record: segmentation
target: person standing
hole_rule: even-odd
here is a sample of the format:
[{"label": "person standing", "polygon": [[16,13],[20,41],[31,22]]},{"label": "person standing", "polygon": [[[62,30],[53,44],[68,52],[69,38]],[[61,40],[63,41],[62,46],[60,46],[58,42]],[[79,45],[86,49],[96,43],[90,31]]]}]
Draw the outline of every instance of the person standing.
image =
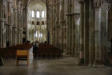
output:
[{"label": "person standing", "polygon": [[38,41],[36,41],[33,46],[33,52],[34,58],[36,58],[38,53]]}]

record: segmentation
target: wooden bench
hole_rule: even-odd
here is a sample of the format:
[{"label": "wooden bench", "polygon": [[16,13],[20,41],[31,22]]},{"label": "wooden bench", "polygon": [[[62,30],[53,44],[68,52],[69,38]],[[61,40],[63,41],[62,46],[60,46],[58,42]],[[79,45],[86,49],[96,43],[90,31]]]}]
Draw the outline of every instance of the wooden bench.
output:
[{"label": "wooden bench", "polygon": [[39,48],[37,53],[38,57],[61,57],[62,55],[62,50],[59,49],[51,45],[47,44],[39,44]]},{"label": "wooden bench", "polygon": [[27,50],[17,50],[16,53],[16,65],[19,65],[19,61],[22,60],[26,60],[27,61],[27,65],[29,65],[29,51]]},{"label": "wooden bench", "polygon": [[32,46],[32,44],[30,44],[24,43],[26,44],[22,44],[18,45],[5,48],[0,48],[0,56],[4,58],[16,58],[16,51],[19,50],[29,50]]}]

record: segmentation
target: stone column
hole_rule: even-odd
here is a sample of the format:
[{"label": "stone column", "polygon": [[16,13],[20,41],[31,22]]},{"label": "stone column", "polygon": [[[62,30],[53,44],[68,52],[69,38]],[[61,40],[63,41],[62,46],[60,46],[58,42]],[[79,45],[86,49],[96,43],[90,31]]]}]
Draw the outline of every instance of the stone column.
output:
[{"label": "stone column", "polygon": [[89,8],[90,6],[89,13],[90,11],[89,17],[90,15],[89,22],[89,26],[90,24],[89,31],[89,64],[90,66],[93,65],[93,64],[95,60],[95,56],[94,58],[95,54],[95,12],[93,2],[93,0],[90,0],[90,4]]},{"label": "stone column", "polygon": [[11,47],[12,45],[12,39],[13,41],[12,36],[12,25],[10,25],[9,28],[9,35],[10,33],[9,38],[9,43]]},{"label": "stone column", "polygon": [[108,30],[108,26],[107,28],[108,24],[108,4],[107,3],[103,3],[102,5],[101,12],[101,45],[100,56],[101,64],[105,63],[104,62],[108,51],[107,52],[108,48],[108,32],[107,34]]},{"label": "stone column", "polygon": [[[107,25],[108,29],[108,41],[109,39],[108,44],[108,48],[110,48],[110,50],[107,50],[107,52],[112,54],[112,48],[111,50],[112,46],[112,42],[111,44],[112,36],[112,3],[110,7],[109,6],[108,15],[108,27]],[[107,56],[107,58],[108,58],[108,57]]]},{"label": "stone column", "polygon": [[101,8],[99,7],[100,8],[95,8],[95,63],[93,64],[97,64],[100,60],[100,56],[101,44],[101,38],[100,40],[101,36],[100,37],[101,33]]},{"label": "stone column", "polygon": [[1,29],[0,30],[1,34],[0,32],[1,36],[0,37],[2,38],[0,39],[1,41],[0,45],[1,47],[5,47],[5,36],[4,38],[5,33],[4,20],[2,17],[0,20],[0,27]]},{"label": "stone column", "polygon": [[73,8],[72,1],[74,0],[70,0],[69,9],[70,9],[69,16],[70,20],[69,18],[69,33],[70,31],[69,35],[70,33],[69,40],[69,45],[70,49],[69,47],[70,53],[70,57],[72,54],[72,41],[73,43],[72,38],[73,40],[72,36],[73,32],[72,33],[73,28],[72,30],[73,20]]},{"label": "stone column", "polygon": [[65,0],[62,0],[61,7],[62,5],[61,10],[62,8],[61,15],[61,20],[62,32],[61,36],[62,42],[62,49],[65,56],[66,52],[66,32],[67,34],[66,29],[66,22],[65,18],[66,14],[65,16],[66,12],[66,8],[65,10],[66,2]]},{"label": "stone column", "polygon": [[6,31],[6,42],[9,42],[9,34],[10,36],[9,29],[9,24],[7,24]]},{"label": "stone column", "polygon": [[[84,53],[84,1],[80,1],[79,4],[80,2],[80,11],[81,9],[80,14],[80,52]],[[79,54],[79,56],[80,56],[80,55]]]},{"label": "stone column", "polygon": [[6,47],[6,26],[5,21],[4,19],[4,24],[3,35],[3,47]]},{"label": "stone column", "polygon": [[6,38],[5,40],[5,33],[6,31],[5,26],[4,22],[5,24],[4,14],[4,10],[5,12],[3,4],[3,0],[0,0],[0,47],[5,47],[6,43],[5,42]]},{"label": "stone column", "polygon": [[68,0],[67,9],[67,51],[68,49],[67,54],[70,55],[71,55],[71,37],[70,39],[71,35],[71,24],[72,26],[71,19],[71,9],[72,5],[71,4],[71,0]]},{"label": "stone column", "polygon": [[2,31],[1,25],[0,28],[0,48],[2,48],[2,34],[1,29]]},{"label": "stone column", "polygon": [[18,21],[18,12],[16,7],[15,9],[15,45],[19,44],[18,43],[17,36],[18,38],[17,34],[18,35],[17,31]]},{"label": "stone column", "polygon": [[[72,7],[71,12],[71,41],[70,39],[71,43],[71,56],[74,56],[75,47],[76,47],[75,41],[76,39],[76,35],[74,35],[78,33],[76,33],[76,29],[75,18],[76,17],[74,13],[75,13],[75,7],[74,3],[75,5],[75,0],[72,0],[71,3],[71,9]],[[77,54],[76,53],[76,55],[77,55]]]},{"label": "stone column", "polygon": [[12,46],[14,46],[14,40],[15,42],[14,37],[15,39],[14,31],[14,27],[12,25]]},{"label": "stone column", "polygon": [[59,13],[60,17],[59,15],[60,21],[59,20],[60,24],[60,37],[59,35],[60,39],[60,48],[62,51],[63,47],[63,41],[64,37],[62,36],[64,36],[63,32],[63,28],[64,24],[63,25],[64,15],[64,9],[63,4],[64,6],[63,0],[60,0],[60,7],[59,5],[60,11],[59,10],[60,15]]},{"label": "stone column", "polygon": [[111,15],[112,11],[112,5],[111,5],[109,10],[108,13],[108,21],[109,19],[108,24],[108,39],[111,40],[112,38],[112,34],[111,36],[112,30],[112,13]]},{"label": "stone column", "polygon": [[[56,23],[55,25],[56,22],[55,21],[57,16],[55,15],[56,13],[56,5],[54,5],[55,1],[52,3],[52,12],[51,10],[52,14],[52,32],[51,30],[52,36],[52,42],[55,47],[56,43],[55,45],[56,41],[55,43],[56,40],[56,25],[55,27]],[[49,10],[49,12],[50,12],[50,11]]]},{"label": "stone column", "polygon": [[20,35],[21,39],[20,40],[20,44],[22,44],[23,38],[23,28],[21,28],[21,32]]},{"label": "stone column", "polygon": [[55,23],[56,29],[56,42],[55,40],[56,44],[56,47],[59,48],[60,48],[60,39],[59,41],[60,37],[59,39],[60,33],[60,25],[59,20],[60,22],[60,18],[59,15],[60,17],[59,13],[60,14],[59,10],[60,12],[59,8],[60,4],[59,6],[60,2],[61,1],[56,1],[56,16],[57,14],[56,19],[56,25]]},{"label": "stone column", "polygon": [[67,22],[67,15],[66,17],[67,11],[67,2],[68,4],[67,0],[63,0],[65,1],[64,4],[64,14],[65,18],[64,16],[65,24],[64,28],[65,26],[64,34],[65,32],[65,36],[64,43],[65,43],[64,47],[64,51],[65,55],[67,55],[68,49],[67,45],[68,46],[67,40],[68,42],[67,37],[67,32],[68,34],[67,29],[68,28],[67,25],[68,27]]},{"label": "stone column", "polygon": [[[53,35],[55,34],[52,34],[52,20],[53,20],[52,17],[52,7],[51,9],[52,5],[52,1],[48,0],[46,1],[47,9],[47,29],[49,33],[49,40],[50,38],[49,43],[53,45]],[[49,20],[50,18],[51,20]]]},{"label": "stone column", "polygon": [[2,28],[0,24],[0,49],[2,46],[2,31],[1,33]]},{"label": "stone column", "polygon": [[14,45],[18,44],[16,43],[17,41],[16,37],[17,38],[16,34],[17,35],[16,31],[16,27],[14,27],[14,40],[13,38],[14,42]]},{"label": "stone column", "polygon": [[91,0],[85,0],[84,11],[84,63],[87,64],[88,64],[89,60],[89,1]]}]

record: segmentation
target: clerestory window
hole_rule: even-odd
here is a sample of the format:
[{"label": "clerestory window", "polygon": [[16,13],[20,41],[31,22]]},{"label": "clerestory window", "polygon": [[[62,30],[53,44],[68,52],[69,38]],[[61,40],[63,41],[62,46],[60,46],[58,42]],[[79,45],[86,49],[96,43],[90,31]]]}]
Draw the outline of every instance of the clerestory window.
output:
[{"label": "clerestory window", "polygon": [[38,10],[36,13],[36,17],[39,18],[40,18],[40,12]]},{"label": "clerestory window", "polygon": [[32,12],[32,16],[34,19],[35,15],[35,12],[33,10]]}]

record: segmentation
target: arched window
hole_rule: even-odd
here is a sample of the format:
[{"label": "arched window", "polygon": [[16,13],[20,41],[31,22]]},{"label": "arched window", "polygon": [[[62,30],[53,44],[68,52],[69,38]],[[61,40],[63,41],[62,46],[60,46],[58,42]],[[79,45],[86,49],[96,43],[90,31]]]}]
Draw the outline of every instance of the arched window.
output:
[{"label": "arched window", "polygon": [[35,14],[33,10],[32,13],[32,17],[35,17]]},{"label": "arched window", "polygon": [[45,11],[42,11],[42,15],[41,15],[43,19],[45,16]]},{"label": "arched window", "polygon": [[41,12],[37,11],[36,16],[38,18],[40,18],[40,13]]}]

